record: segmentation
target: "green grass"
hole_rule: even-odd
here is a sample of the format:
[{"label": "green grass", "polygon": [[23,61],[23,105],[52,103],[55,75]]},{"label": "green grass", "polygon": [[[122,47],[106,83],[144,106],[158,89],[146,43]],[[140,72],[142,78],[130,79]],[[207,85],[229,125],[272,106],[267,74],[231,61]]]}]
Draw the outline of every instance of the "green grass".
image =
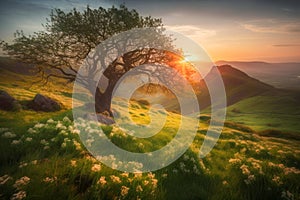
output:
[{"label": "green grass", "polygon": [[[278,107],[278,116],[273,113],[274,118],[268,118],[272,113],[264,113],[275,109],[268,97],[261,97],[245,100],[237,104],[232,105],[228,110],[229,114],[228,118],[235,122],[226,122],[221,135],[213,150],[204,159],[199,159],[198,154],[211,118],[208,114],[199,116],[199,129],[190,148],[178,159],[168,166],[151,173],[125,173],[112,169],[96,160],[83,146],[78,133],[86,128],[85,123],[80,127],[74,127],[72,119],[72,113],[69,106],[71,99],[71,88],[59,89],[60,83],[44,88],[15,87],[11,84],[21,85],[23,76],[17,77],[18,80],[13,83],[13,77],[8,75],[6,81],[0,81],[0,88],[7,90],[18,100],[29,100],[39,91],[56,98],[66,105],[62,111],[50,113],[36,112],[25,109],[17,112],[0,111],[0,199],[9,199],[22,192],[26,192],[26,199],[160,199],[238,199],[300,199],[300,141],[296,132],[298,125],[294,124],[298,110],[289,105],[285,108]],[[132,152],[147,152],[159,149],[173,140],[178,129],[181,115],[174,113],[167,113],[165,125],[157,134],[149,138],[140,139],[127,135],[130,130],[129,120],[141,125],[146,125],[152,122],[158,127],[164,114],[161,110],[154,109],[149,113],[150,107],[142,102],[132,101],[129,109],[130,117],[120,119],[127,127],[121,129],[115,126],[100,125],[105,135],[119,147]],[[120,98],[113,102],[113,108],[120,116],[124,116],[127,110],[126,105]],[[268,123],[272,124],[274,129],[281,129],[288,132],[268,131],[259,131],[269,129]],[[78,106],[85,97],[78,94]],[[88,131],[92,132],[100,126],[96,124]],[[265,103],[256,109],[255,105],[260,101]],[[258,114],[248,114],[248,111],[254,112],[263,111]],[[290,118],[282,119],[283,114],[290,115]],[[187,123],[186,129],[195,124]],[[285,102],[284,97],[281,102]]]},{"label": "green grass", "polygon": [[300,133],[300,107],[299,102],[287,96],[278,97],[270,96],[256,96],[241,101],[227,108],[227,120],[232,121],[248,126],[257,131],[261,131],[270,129],[274,129],[285,132],[291,132]]}]

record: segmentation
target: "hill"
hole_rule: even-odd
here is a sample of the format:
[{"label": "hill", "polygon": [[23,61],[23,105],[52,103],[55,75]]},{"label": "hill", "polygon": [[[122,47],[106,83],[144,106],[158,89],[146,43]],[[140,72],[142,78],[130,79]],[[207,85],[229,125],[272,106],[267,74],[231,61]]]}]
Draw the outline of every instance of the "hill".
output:
[{"label": "hill", "polygon": [[252,62],[230,61],[217,61],[215,65],[223,65],[227,64],[245,72],[251,76],[262,81],[278,88],[282,88],[298,90],[300,89],[300,63],[278,63],[256,62]]},{"label": "hill", "polygon": [[217,85],[216,82],[217,71],[221,76],[223,80],[227,98],[227,105],[231,105],[241,100],[254,96],[259,95],[268,91],[274,90],[273,87],[260,81],[249,76],[245,73],[237,69],[236,69],[229,65],[223,65],[219,66],[214,66],[204,79],[200,82],[198,90],[200,91],[199,100],[200,104],[204,102],[203,108],[208,107],[209,97],[210,99],[205,82],[209,82],[210,85]]}]

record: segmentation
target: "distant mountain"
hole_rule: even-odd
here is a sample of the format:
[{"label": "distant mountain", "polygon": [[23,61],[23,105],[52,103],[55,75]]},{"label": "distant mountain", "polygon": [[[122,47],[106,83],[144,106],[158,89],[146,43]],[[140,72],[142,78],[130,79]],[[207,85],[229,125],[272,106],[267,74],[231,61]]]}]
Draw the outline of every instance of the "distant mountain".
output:
[{"label": "distant mountain", "polygon": [[203,80],[200,81],[198,88],[196,89],[200,91],[198,96],[201,107],[205,108],[210,105],[210,97],[205,82],[210,82],[210,85],[215,85],[217,73],[218,70],[223,80],[227,98],[227,105],[231,105],[241,100],[258,95],[262,94],[266,92],[274,90],[274,87],[260,81],[249,76],[245,73],[229,65],[222,65],[213,67]]},{"label": "distant mountain", "polygon": [[224,65],[228,64],[242,71],[259,80],[276,87],[279,88],[291,89],[295,89],[300,90],[300,63],[278,63],[256,62],[252,62],[230,61],[217,61],[215,65]]}]

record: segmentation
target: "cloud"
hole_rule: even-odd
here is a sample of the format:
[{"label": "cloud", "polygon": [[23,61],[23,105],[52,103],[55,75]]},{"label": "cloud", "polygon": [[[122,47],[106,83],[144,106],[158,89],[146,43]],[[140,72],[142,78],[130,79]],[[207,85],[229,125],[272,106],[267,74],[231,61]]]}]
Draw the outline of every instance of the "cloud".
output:
[{"label": "cloud", "polygon": [[276,44],[274,45],[271,46],[278,47],[300,47],[300,44]]},{"label": "cloud", "polygon": [[202,39],[214,36],[216,35],[216,31],[211,29],[206,29],[200,28],[194,25],[174,25],[172,26],[166,26],[166,28],[172,31],[178,32],[189,37],[194,38]]},{"label": "cloud", "polygon": [[287,21],[270,19],[266,19],[264,20],[256,20],[247,22],[243,24],[241,24],[244,28],[253,32],[264,33],[295,33],[299,34],[300,32],[300,22],[298,21]]}]

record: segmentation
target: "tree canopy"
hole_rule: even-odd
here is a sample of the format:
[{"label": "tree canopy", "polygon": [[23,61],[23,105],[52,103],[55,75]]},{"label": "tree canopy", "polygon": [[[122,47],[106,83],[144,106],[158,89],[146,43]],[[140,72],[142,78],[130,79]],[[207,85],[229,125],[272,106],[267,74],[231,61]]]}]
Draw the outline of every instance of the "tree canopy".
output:
[{"label": "tree canopy", "polygon": [[[10,44],[3,41],[1,43],[2,48],[9,55],[18,60],[25,63],[29,63],[34,65],[42,78],[47,81],[50,77],[62,78],[72,82],[78,77],[78,69],[85,63],[92,61],[100,63],[101,66],[87,65],[89,73],[81,81],[82,85],[87,87],[94,96],[96,101],[95,106],[97,112],[110,111],[111,100],[113,89],[118,81],[125,73],[139,65],[160,63],[165,65],[172,64],[180,72],[178,65],[174,61],[183,59],[175,53],[163,49],[172,49],[172,39],[163,33],[164,29],[161,19],[154,18],[150,16],[145,17],[140,15],[136,10],[130,10],[123,5],[117,7],[92,9],[88,7],[83,11],[79,11],[75,9],[67,12],[60,9],[53,9],[47,21],[43,26],[44,30],[40,31],[28,36],[21,31],[16,32],[14,41]],[[150,27],[154,28],[152,32],[142,35],[131,32],[129,37],[120,39],[123,41],[111,40],[111,43],[105,43],[108,38],[112,38],[117,34],[138,28],[148,28]],[[158,79],[169,79],[173,76],[167,73],[160,67],[154,67],[150,68],[144,68],[142,73]],[[107,87],[102,90],[99,86],[99,80],[94,80],[92,76],[101,71],[107,80]],[[139,46],[142,40],[147,40],[149,47]],[[99,44],[103,44],[100,52],[93,52]],[[137,35],[137,42],[133,41]],[[124,53],[119,56],[118,51]],[[105,62],[109,57],[110,62]],[[102,59],[99,59],[99,53]],[[96,87],[89,87],[93,85]]]}]

